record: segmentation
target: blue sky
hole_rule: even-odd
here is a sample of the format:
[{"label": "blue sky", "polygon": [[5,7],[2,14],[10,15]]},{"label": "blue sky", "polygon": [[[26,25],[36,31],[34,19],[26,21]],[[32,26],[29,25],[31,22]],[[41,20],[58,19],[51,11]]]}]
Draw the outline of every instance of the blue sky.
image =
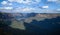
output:
[{"label": "blue sky", "polygon": [[[42,13],[42,10],[50,10],[54,11],[55,10],[60,11],[60,0],[0,0],[0,11],[2,11],[2,10],[6,12],[8,10],[9,13],[11,10],[14,11],[16,10],[16,12],[20,12],[20,9],[23,13],[24,12],[30,11],[28,12],[36,11],[40,11],[40,9]],[[49,11],[48,13],[50,13]],[[43,13],[44,13],[44,12],[43,11]],[[54,12],[53,11],[53,13],[54,13]]]}]

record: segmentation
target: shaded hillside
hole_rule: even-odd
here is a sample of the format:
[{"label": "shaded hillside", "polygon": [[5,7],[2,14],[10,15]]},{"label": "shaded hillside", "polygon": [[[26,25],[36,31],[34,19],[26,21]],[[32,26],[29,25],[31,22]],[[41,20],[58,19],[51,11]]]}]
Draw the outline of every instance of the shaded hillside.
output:
[{"label": "shaded hillside", "polygon": [[27,30],[35,34],[40,35],[60,35],[60,17],[55,17],[57,18],[47,19],[40,21],[33,20],[31,23],[25,23],[26,29]]},{"label": "shaded hillside", "polygon": [[[4,22],[4,20],[1,21],[0,19],[0,34],[1,35],[60,35],[60,17],[56,17],[56,18],[47,19],[40,21],[33,20],[32,22],[28,23],[24,22],[24,26],[26,27],[26,30],[22,30],[15,28],[10,27],[9,25],[11,25],[12,21],[8,21]],[[4,14],[0,13],[0,18],[1,19],[4,19],[4,18],[7,19],[5,17],[3,18],[1,16]],[[11,17],[7,18],[8,19]],[[6,25],[6,23],[7,23],[7,24]],[[8,23],[9,23],[9,24],[8,25]]]}]

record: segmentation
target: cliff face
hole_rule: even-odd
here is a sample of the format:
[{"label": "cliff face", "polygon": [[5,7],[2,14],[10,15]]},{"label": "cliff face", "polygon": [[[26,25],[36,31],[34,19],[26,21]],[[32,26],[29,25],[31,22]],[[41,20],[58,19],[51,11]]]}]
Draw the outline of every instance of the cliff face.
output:
[{"label": "cliff face", "polygon": [[[60,23],[59,25],[60,21],[60,17],[55,17],[57,18],[47,19],[40,21],[33,20],[33,21],[29,23],[25,23],[24,21],[24,25],[26,29],[24,30],[18,28],[14,28],[8,25],[4,24],[0,24],[0,35],[48,35],[46,34],[51,35],[60,35]],[[11,23],[10,24],[11,26]],[[18,23],[17,22],[17,24],[18,24]]]},{"label": "cliff face", "polygon": [[[60,35],[60,15],[59,14],[38,14],[34,16],[34,15],[30,17],[30,16],[27,18],[28,20],[25,19],[26,21],[16,21],[16,20],[14,20],[12,21],[10,20],[12,16],[12,15],[10,16],[10,14],[4,14],[4,13],[3,14],[2,13],[0,13],[0,19],[3,19],[3,20],[0,20],[0,35],[47,35],[48,34],[48,35]],[[4,20],[4,19],[7,19],[8,21]],[[41,20],[41,18],[45,18]],[[32,21],[30,21],[31,19]],[[9,15],[9,16],[8,15]],[[3,17],[2,16],[3,16]],[[9,19],[9,20],[8,19]],[[39,21],[38,21],[39,20]]]}]

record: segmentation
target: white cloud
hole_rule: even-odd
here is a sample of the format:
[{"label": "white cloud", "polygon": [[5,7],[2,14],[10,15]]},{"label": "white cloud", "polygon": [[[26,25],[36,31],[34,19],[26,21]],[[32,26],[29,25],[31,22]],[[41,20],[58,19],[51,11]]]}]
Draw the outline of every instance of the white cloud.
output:
[{"label": "white cloud", "polygon": [[49,2],[55,2],[60,4],[60,0],[46,0]]},{"label": "white cloud", "polygon": [[26,13],[30,13],[35,11],[36,9],[35,8],[27,7],[23,8],[19,7],[19,8],[14,9],[14,12]]},{"label": "white cloud", "polygon": [[59,12],[55,10],[56,11],[52,10],[44,10],[46,9],[40,10],[41,9],[37,10],[39,9],[32,11],[33,10],[28,11],[24,11],[20,10],[17,9],[13,10],[2,9],[2,11],[0,8],[0,12],[11,13],[60,13],[60,12]]},{"label": "white cloud", "polygon": [[12,7],[0,7],[0,9],[4,9],[3,10],[5,9],[6,10],[12,10],[14,8]]},{"label": "white cloud", "polygon": [[11,3],[7,4],[10,5],[14,5]]},{"label": "white cloud", "polygon": [[40,11],[41,10],[37,8],[27,7],[23,8],[19,7],[14,9],[11,8],[13,7],[5,7],[2,9],[0,9],[1,11],[9,13],[30,13],[35,12],[36,13]]},{"label": "white cloud", "polygon": [[29,11],[34,10],[34,8],[24,8],[23,11]]},{"label": "white cloud", "polygon": [[41,0],[34,0],[37,2],[41,2]]},{"label": "white cloud", "polygon": [[2,1],[1,4],[6,6],[10,6],[13,5],[13,4],[7,1]]},{"label": "white cloud", "polygon": [[60,4],[60,0],[59,0],[56,2]]},{"label": "white cloud", "polygon": [[3,7],[6,9],[13,9],[13,7]]},{"label": "white cloud", "polygon": [[[37,8],[27,7],[23,7],[25,8],[19,7],[14,9],[11,7],[3,7],[3,9],[0,9],[0,11],[8,13],[33,13],[31,12],[38,13],[60,13],[60,12],[59,12],[55,10],[50,10]],[[42,7],[45,8],[49,8],[47,7]],[[59,8],[58,10],[60,10]]]},{"label": "white cloud", "polygon": [[5,1],[2,1],[1,4],[3,5],[5,5],[9,2]]},{"label": "white cloud", "polygon": [[57,11],[60,11],[60,9],[57,9]]},{"label": "white cloud", "polygon": [[[33,0],[26,0],[24,1],[24,0],[8,0],[9,2],[17,2],[18,3],[30,4],[30,3],[39,3],[41,0],[35,0],[33,1]],[[35,2],[34,2],[35,1]]]},{"label": "white cloud", "polygon": [[27,8],[24,8],[23,11],[30,11],[32,9]]},{"label": "white cloud", "polygon": [[60,4],[60,0],[46,0],[49,2],[54,2],[58,4]]},{"label": "white cloud", "polygon": [[9,0],[7,1],[13,2],[15,0]]},{"label": "white cloud", "polygon": [[47,0],[50,1],[52,1],[55,2],[59,0]]},{"label": "white cloud", "polygon": [[49,6],[42,6],[42,8],[49,8]]}]

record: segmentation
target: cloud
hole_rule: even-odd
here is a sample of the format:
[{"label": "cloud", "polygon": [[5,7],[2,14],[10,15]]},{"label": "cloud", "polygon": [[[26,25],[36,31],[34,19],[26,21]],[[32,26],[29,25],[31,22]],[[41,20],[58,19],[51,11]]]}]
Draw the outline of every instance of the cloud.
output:
[{"label": "cloud", "polygon": [[49,8],[49,6],[42,6],[42,8]]},{"label": "cloud", "polygon": [[10,5],[14,5],[11,3],[7,4]]},{"label": "cloud", "polygon": [[46,0],[50,2],[55,2],[59,0]]},{"label": "cloud", "polygon": [[59,9],[56,10],[59,11],[60,11],[60,7]]},{"label": "cloud", "polygon": [[37,11],[35,10],[39,10],[31,7],[25,7],[23,8],[19,7],[15,9],[14,8],[14,12],[26,13],[31,13]]},{"label": "cloud", "polygon": [[13,7],[0,7],[0,12],[10,13],[14,12],[12,11],[13,9]]},{"label": "cloud", "polygon": [[13,9],[13,7],[4,7],[4,9]]},{"label": "cloud", "polygon": [[28,8],[28,7],[21,10],[26,11],[36,10],[33,8]]},{"label": "cloud", "polygon": [[4,8],[0,9],[0,11],[8,13],[30,13],[35,12],[33,13],[37,13],[41,10],[39,8],[27,7],[23,7],[25,8],[20,7],[13,9],[13,7],[2,7]]},{"label": "cloud", "polygon": [[[24,0],[8,0],[9,2],[17,2],[17,3],[23,3],[23,4],[39,3],[41,0],[35,0],[33,1],[33,0],[26,0],[24,1]],[[35,1],[35,2],[34,2]]]},{"label": "cloud", "polygon": [[37,2],[41,2],[41,0],[34,0]]},{"label": "cloud", "polygon": [[4,5],[8,4],[8,2],[6,1],[2,1],[1,4]]},{"label": "cloud", "polygon": [[24,8],[23,11],[29,11],[33,8]]},{"label": "cloud", "polygon": [[60,0],[59,0],[56,2],[60,4]]},{"label": "cloud", "polygon": [[4,6],[9,6],[13,5],[13,4],[7,1],[3,1],[0,3]]},{"label": "cloud", "polygon": [[10,10],[14,8],[12,7],[0,7],[0,9]]},{"label": "cloud", "polygon": [[53,2],[60,3],[60,0],[46,0],[49,2]]},{"label": "cloud", "polygon": [[[25,8],[20,7],[13,9],[13,7],[5,7],[2,9],[0,9],[0,11],[8,13],[60,13],[60,12],[59,12],[56,10],[44,9],[37,8],[31,7],[23,7]],[[44,6],[43,8],[48,8],[48,6]]]}]

